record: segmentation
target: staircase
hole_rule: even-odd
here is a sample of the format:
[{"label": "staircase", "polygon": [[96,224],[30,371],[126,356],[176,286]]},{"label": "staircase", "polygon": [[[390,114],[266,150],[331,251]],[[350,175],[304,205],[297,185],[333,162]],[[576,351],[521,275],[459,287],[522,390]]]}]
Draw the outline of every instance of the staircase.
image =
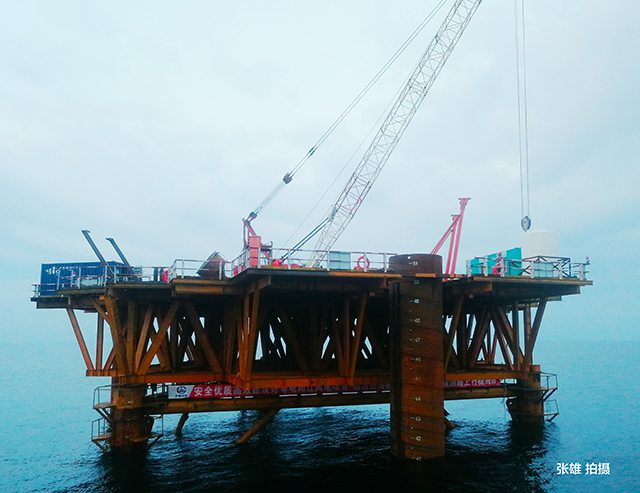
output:
[{"label": "staircase", "polygon": [[559,410],[557,402],[555,399],[549,399],[554,392],[558,389],[557,374],[542,372],[540,373],[543,407],[545,420],[552,422],[559,414]]},{"label": "staircase", "polygon": [[[101,417],[92,421],[91,434],[91,441],[97,445],[103,452],[109,452],[113,435],[112,430],[113,421],[111,414],[115,404],[111,401],[112,389],[112,385],[105,385],[94,389],[93,407]],[[147,436],[140,438],[134,441],[143,441],[148,440],[148,447],[150,447],[158,441],[164,434],[164,424],[163,415],[149,415],[153,420],[153,424],[160,422],[160,432],[152,432]],[[150,396],[149,394],[149,399],[157,401],[159,397],[154,387]]]}]

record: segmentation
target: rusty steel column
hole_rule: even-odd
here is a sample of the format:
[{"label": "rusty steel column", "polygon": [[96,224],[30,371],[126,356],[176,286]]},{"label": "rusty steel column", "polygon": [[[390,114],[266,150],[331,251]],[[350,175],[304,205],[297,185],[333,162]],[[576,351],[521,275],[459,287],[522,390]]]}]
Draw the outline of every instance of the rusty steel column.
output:
[{"label": "rusty steel column", "polygon": [[149,416],[142,404],[146,393],[146,385],[118,385],[115,377],[113,381],[111,401],[113,405],[111,409],[111,437],[110,444],[112,452],[121,453],[135,453],[145,451],[153,426],[153,417]]},{"label": "rusty steel column", "polygon": [[507,408],[511,416],[513,421],[521,423],[535,424],[544,422],[544,408],[543,389],[541,388],[540,373],[535,372],[530,374],[530,380],[517,380],[518,389],[517,391],[518,395],[507,400]]},{"label": "rusty steel column", "polygon": [[443,381],[444,377],[443,361],[442,280],[437,277],[420,277],[419,274],[442,274],[442,258],[436,255],[415,254],[395,256],[390,259],[390,269],[403,275],[402,280],[392,283],[391,290],[391,451],[398,458],[420,460],[444,457],[444,440],[445,430]]}]

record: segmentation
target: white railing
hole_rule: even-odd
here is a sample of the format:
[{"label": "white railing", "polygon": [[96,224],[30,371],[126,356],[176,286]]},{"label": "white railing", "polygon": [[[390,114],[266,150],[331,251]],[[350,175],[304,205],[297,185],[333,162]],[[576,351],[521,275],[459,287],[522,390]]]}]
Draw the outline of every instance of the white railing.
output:
[{"label": "white railing", "polygon": [[509,259],[499,256],[490,257],[476,257],[472,260],[467,260],[467,276],[517,276],[533,278],[579,279],[586,281],[587,267],[591,262],[571,262],[570,258],[560,257],[538,256],[521,259]]},{"label": "white railing", "polygon": [[[136,267],[120,265],[101,268],[64,264],[50,283],[34,285],[34,297],[53,295],[60,289],[84,289],[104,286],[108,283],[167,283],[174,279],[195,277],[220,280],[232,278],[248,269],[302,270],[323,271],[388,272],[390,258],[397,254],[360,251],[350,252],[326,252],[324,259],[314,268],[305,267],[314,251],[283,249],[263,246],[254,250],[245,249],[240,255],[231,261],[176,259],[170,267]],[[515,276],[535,278],[577,279],[586,280],[588,261],[583,263],[573,262],[568,258],[539,256],[522,259],[509,259],[498,256],[478,257],[467,261],[467,276]]]},{"label": "white railing", "polygon": [[[177,259],[168,267],[152,267],[119,265],[110,267],[62,264],[51,267],[57,271],[49,276],[51,282],[33,285],[33,297],[52,295],[62,289],[77,289],[100,288],[109,283],[167,283],[174,279],[194,277],[222,280],[231,278],[250,268],[265,269],[307,269],[306,264],[311,256],[313,250],[303,250],[281,249],[263,245],[257,252],[246,249],[237,257],[231,261]],[[389,268],[389,259],[396,254],[360,251],[352,252],[333,252],[328,252],[324,260],[312,270],[334,271],[339,270],[387,272]]]},{"label": "white railing", "polygon": [[105,267],[89,267],[81,265],[76,266],[64,264],[55,276],[53,282],[37,284],[33,285],[34,297],[50,295],[61,289],[83,289],[105,286],[107,282],[124,283],[164,283],[169,282],[170,267],[160,267],[128,266],[122,265]]},{"label": "white railing", "polygon": [[207,266],[203,260],[176,259],[169,269],[169,279],[191,277],[198,276],[213,279],[231,278],[250,268],[263,269],[277,269],[281,270],[302,269],[333,271],[340,270],[387,272],[389,268],[389,260],[396,253],[386,253],[359,251],[351,252],[327,252],[323,261],[314,268],[305,267],[314,250],[298,250],[274,248],[269,246],[263,246],[258,251],[252,252],[247,248],[236,258],[228,262],[210,262]]},{"label": "white railing", "polygon": [[111,425],[105,418],[101,417],[96,419],[92,421],[91,430],[91,440],[95,442],[96,441],[108,441],[111,430]]}]

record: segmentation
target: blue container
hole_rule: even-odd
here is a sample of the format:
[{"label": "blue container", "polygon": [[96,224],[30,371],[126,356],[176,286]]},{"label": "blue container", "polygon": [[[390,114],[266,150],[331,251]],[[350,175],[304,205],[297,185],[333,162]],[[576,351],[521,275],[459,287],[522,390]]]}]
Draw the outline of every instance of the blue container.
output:
[{"label": "blue container", "polygon": [[[522,257],[520,246],[499,253],[501,258],[507,260],[505,275],[512,276],[522,275],[522,263],[520,261]],[[488,259],[487,264],[487,274],[490,275],[497,273],[498,260],[499,254],[497,253],[484,256]],[[483,259],[474,258],[470,261],[471,267],[471,275],[484,275],[483,270]]]},{"label": "blue container", "polygon": [[[103,285],[107,276],[104,266],[99,262],[78,262],[74,263],[66,263],[42,264],[39,291],[39,296],[50,296],[55,295],[57,290],[68,288],[89,287],[93,285],[98,286]],[[112,261],[107,263],[117,275],[124,274],[124,264]]]}]

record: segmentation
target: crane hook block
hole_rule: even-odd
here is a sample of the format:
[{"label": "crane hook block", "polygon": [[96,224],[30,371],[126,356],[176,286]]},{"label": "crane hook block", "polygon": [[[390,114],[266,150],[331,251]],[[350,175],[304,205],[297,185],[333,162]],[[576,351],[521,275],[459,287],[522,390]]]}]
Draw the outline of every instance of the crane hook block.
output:
[{"label": "crane hook block", "polygon": [[283,182],[286,184],[288,184],[292,181],[293,177],[289,174],[291,173],[286,173],[283,178]]}]

